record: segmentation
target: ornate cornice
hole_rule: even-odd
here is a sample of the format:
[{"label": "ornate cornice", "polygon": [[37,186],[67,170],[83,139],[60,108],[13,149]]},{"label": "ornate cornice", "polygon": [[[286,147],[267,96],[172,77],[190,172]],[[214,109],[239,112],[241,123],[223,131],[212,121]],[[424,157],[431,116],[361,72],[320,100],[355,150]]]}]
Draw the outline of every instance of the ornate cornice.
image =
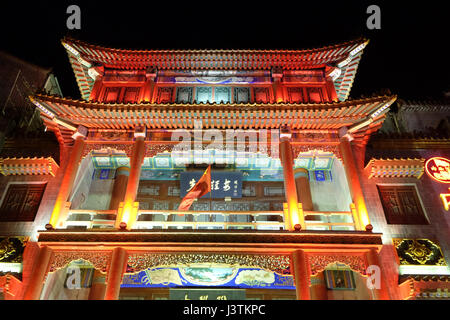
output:
[{"label": "ornate cornice", "polygon": [[375,178],[382,177],[414,177],[420,179],[424,171],[424,165],[425,159],[396,159],[398,158],[390,159],[378,159],[372,158],[364,169],[369,172],[369,179],[375,177]]},{"label": "ornate cornice", "polygon": [[6,176],[11,175],[50,175],[55,176],[59,168],[58,164],[55,161],[51,156],[46,158],[42,157],[38,158],[37,157],[31,158],[17,158],[0,158],[0,173]]},{"label": "ornate cornice", "polygon": [[52,230],[54,231],[39,231],[39,242],[142,242],[203,243],[219,243],[223,244],[242,243],[246,243],[299,244],[303,243],[318,244],[357,244],[378,245],[382,244],[381,234],[366,232],[344,231],[335,232],[325,231],[304,231],[300,232],[280,231],[252,231],[247,230],[243,232],[239,230],[193,230],[189,231],[171,230],[166,230],[162,231],[154,230],[119,231],[113,230],[81,231]]}]

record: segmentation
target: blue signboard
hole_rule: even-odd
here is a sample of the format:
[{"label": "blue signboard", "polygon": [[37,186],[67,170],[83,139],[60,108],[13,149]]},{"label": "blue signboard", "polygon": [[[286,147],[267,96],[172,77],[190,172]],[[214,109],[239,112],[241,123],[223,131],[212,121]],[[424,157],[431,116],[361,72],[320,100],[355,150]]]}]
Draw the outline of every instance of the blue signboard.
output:
[{"label": "blue signboard", "polygon": [[[225,171],[215,172],[211,171],[211,190],[212,192],[211,197],[215,199],[221,199],[226,197],[235,198],[242,198],[242,172],[227,172]],[[188,192],[197,182],[200,179],[204,172],[202,171],[189,171],[185,172],[182,172],[180,176],[180,197],[183,198]],[[203,198],[208,199],[210,196],[210,192],[202,197]]]}]

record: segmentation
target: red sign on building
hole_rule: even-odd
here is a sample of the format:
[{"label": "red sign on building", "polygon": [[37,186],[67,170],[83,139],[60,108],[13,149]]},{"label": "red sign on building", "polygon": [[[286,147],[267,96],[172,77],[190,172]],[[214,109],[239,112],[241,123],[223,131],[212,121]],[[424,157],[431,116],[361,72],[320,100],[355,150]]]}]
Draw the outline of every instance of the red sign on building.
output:
[{"label": "red sign on building", "polygon": [[434,157],[429,159],[428,159],[425,164],[425,170],[428,175],[433,179],[439,182],[444,183],[450,183],[450,160],[440,157]]}]

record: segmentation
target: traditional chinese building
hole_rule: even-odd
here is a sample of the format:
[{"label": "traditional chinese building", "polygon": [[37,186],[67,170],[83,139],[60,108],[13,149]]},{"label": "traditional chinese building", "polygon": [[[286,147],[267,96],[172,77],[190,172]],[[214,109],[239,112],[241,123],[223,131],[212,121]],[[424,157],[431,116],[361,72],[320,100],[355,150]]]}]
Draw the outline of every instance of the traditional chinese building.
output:
[{"label": "traditional chinese building", "polygon": [[[30,99],[38,109],[47,130],[54,133],[59,143],[60,166],[50,159],[0,158],[2,194],[0,216],[8,214],[9,222],[0,222],[0,230],[4,236],[0,253],[0,264],[5,274],[0,280],[5,299],[410,299],[425,297],[424,292],[443,297],[448,291],[449,219],[440,197],[443,187],[436,179],[449,172],[443,165],[424,174],[426,159],[438,156],[448,159],[448,140],[431,138],[420,145],[417,139],[385,138],[409,120],[399,120],[400,111],[387,115],[397,96],[391,94],[358,99],[348,98],[367,40],[363,39],[311,50],[128,50],[105,48],[66,37],[63,42],[81,92],[81,101],[48,94],[33,94]],[[178,211],[180,201],[210,164],[212,169],[211,192],[193,203],[189,211]],[[7,272],[8,265],[14,259],[20,266],[20,278]],[[448,105],[439,109],[448,116]],[[399,147],[403,154],[390,154]]]}]

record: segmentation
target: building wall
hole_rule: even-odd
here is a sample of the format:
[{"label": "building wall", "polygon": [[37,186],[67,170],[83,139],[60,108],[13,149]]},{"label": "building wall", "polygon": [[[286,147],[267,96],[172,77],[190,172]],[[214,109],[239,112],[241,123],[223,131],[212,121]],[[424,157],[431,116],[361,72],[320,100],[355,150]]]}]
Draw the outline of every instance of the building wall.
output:
[{"label": "building wall", "polygon": [[[425,172],[420,179],[412,178],[374,178],[368,179],[368,172],[360,169],[361,182],[371,222],[374,228],[372,232],[378,232],[383,233],[383,248],[380,255],[382,269],[384,270],[390,294],[393,299],[399,299],[399,293],[397,289],[398,281],[398,266],[396,250],[393,244],[393,238],[412,238],[418,239],[423,238],[438,242],[442,250],[443,256],[449,266],[450,262],[450,243],[449,239],[450,227],[450,214],[444,210],[439,194],[446,191],[449,186],[433,181]],[[424,212],[430,224],[428,225],[406,225],[388,224],[385,215],[377,187],[379,184],[384,185],[412,185],[416,186],[418,195],[423,206]],[[420,150],[420,155],[425,159],[436,156],[441,156],[449,158],[450,154],[441,150]],[[450,267],[446,266],[446,274],[450,274]]]},{"label": "building wall", "polygon": [[316,211],[350,211],[350,203],[352,202],[344,168],[340,160],[335,159],[331,171],[332,177],[332,181],[315,181],[314,179],[310,179],[310,186],[314,209]]}]

